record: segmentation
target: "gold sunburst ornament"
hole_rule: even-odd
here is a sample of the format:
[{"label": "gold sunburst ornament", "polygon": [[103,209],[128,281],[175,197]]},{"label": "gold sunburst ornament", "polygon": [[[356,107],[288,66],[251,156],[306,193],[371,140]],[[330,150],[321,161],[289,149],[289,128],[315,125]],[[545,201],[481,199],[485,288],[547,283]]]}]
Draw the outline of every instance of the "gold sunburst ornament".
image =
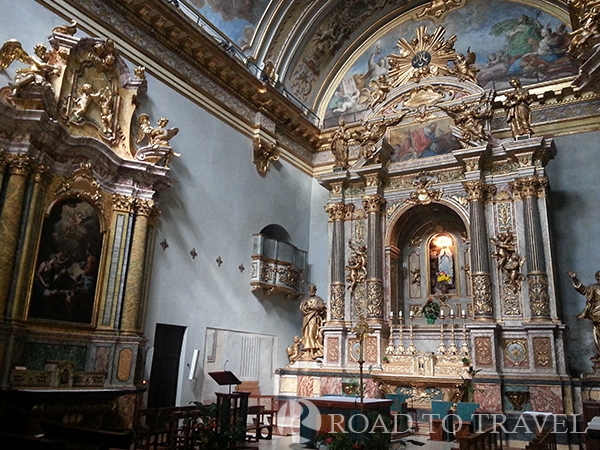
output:
[{"label": "gold sunburst ornament", "polygon": [[394,87],[410,82],[419,82],[422,78],[440,76],[451,74],[451,69],[447,66],[450,61],[456,60],[458,56],[454,49],[454,44],[458,38],[453,34],[448,40],[444,39],[445,30],[442,26],[437,27],[432,35],[427,33],[427,27],[422,26],[416,29],[415,38],[409,43],[404,37],[398,40],[397,45],[400,49],[399,54],[393,54],[388,56],[390,67],[388,77]]}]

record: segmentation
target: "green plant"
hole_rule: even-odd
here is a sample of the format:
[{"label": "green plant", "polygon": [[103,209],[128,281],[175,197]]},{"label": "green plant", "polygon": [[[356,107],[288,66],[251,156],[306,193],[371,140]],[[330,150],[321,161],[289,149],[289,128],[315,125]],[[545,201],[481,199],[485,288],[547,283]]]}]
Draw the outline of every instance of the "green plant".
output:
[{"label": "green plant", "polygon": [[440,307],[438,303],[433,300],[435,299],[429,298],[423,306],[422,311],[423,316],[428,319],[437,319],[440,314]]},{"label": "green plant", "polygon": [[468,377],[466,378],[461,375],[463,382],[461,388],[462,396],[462,400],[466,402],[473,402],[475,392],[481,392],[481,390],[474,387],[473,382],[474,377],[483,369],[474,370],[474,366],[470,365],[470,360],[467,358],[463,358],[462,361],[464,365],[469,365],[469,368],[467,372]]}]

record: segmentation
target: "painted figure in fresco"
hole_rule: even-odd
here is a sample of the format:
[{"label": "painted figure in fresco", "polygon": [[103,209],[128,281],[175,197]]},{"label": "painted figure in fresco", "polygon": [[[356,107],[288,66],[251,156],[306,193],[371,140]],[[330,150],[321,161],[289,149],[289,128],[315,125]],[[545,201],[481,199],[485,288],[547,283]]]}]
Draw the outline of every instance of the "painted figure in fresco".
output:
[{"label": "painted figure in fresco", "polygon": [[[542,26],[537,19],[534,19],[522,13],[518,18],[513,18],[505,20],[493,26],[490,32],[492,36],[504,35],[507,41],[506,48],[507,53],[510,59],[510,67],[519,58],[523,55],[535,51],[537,43],[541,38],[541,30]],[[542,13],[538,11],[537,17]]]},{"label": "painted figure in fresco", "polygon": [[348,146],[351,134],[346,128],[346,123],[344,119],[340,118],[338,123],[338,127],[332,137],[331,146],[331,150],[334,156],[335,160],[334,170],[340,168],[344,170],[348,168]]},{"label": "painted figure in fresco", "polygon": [[531,116],[530,105],[532,101],[528,91],[522,87],[520,80],[517,78],[512,78],[510,83],[514,90],[506,94],[506,98],[503,105],[506,112],[506,119],[512,131],[513,137],[517,138],[519,136],[530,135],[534,134],[530,126]]},{"label": "painted figure in fresco", "polygon": [[594,327],[594,337],[596,348],[596,355],[590,359],[595,363],[600,363],[600,271],[595,272],[596,283],[588,286],[584,286],[577,277],[576,273],[572,271],[567,271],[568,275],[571,277],[572,283],[577,292],[585,296],[586,300],[586,305],[584,309],[577,317],[583,319],[587,319],[591,320]]},{"label": "painted figure in fresco", "polygon": [[326,307],[322,298],[316,295],[317,289],[314,284],[309,284],[308,289],[309,295],[304,298],[301,303],[299,308],[303,315],[302,336],[302,359],[312,360],[323,357],[323,337],[321,328],[326,318]]}]

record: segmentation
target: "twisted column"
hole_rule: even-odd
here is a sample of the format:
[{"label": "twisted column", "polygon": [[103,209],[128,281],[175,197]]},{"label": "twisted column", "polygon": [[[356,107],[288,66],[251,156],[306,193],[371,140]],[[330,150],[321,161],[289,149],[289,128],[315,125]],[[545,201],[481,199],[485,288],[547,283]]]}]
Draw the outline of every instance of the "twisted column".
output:
[{"label": "twisted column", "polygon": [[486,223],[485,216],[485,197],[486,193],[491,187],[487,185],[481,180],[463,182],[463,186],[468,195],[469,204],[471,246],[471,275],[473,290],[473,313],[476,320],[490,321],[494,318],[493,304],[491,292],[491,282],[489,264],[489,255]]},{"label": "twisted column", "polygon": [[138,319],[141,305],[143,301],[142,294],[144,275],[146,244],[148,229],[148,219],[155,203],[151,200],[136,199],[135,204],[135,219],[129,259],[127,271],[127,276],[121,324],[121,330],[126,334],[136,334],[139,330]]},{"label": "twisted column", "polygon": [[344,259],[345,253],[344,222],[347,206],[342,202],[328,204],[325,209],[329,216],[329,220],[333,223],[332,232],[330,238],[330,272],[330,287],[329,306],[328,310],[329,314],[329,320],[333,322],[343,322],[345,319],[345,268]]},{"label": "twisted column", "polygon": [[4,156],[8,167],[8,178],[4,203],[0,216],[0,259],[0,302],[0,316],[4,317],[8,301],[16,253],[21,220],[24,209],[24,201],[27,185],[28,176],[31,170],[31,161],[29,156],[22,154],[11,154]]},{"label": "twisted column", "polygon": [[539,191],[543,191],[547,185],[547,179],[536,176],[531,176],[517,179],[511,185],[512,190],[521,196],[523,204],[524,228],[527,264],[528,269],[527,278],[529,293],[529,303],[532,319],[539,320],[550,320],[550,305],[548,291],[548,277],[546,271],[541,222],[537,200]]},{"label": "twisted column", "polygon": [[362,196],[363,207],[367,215],[367,268],[366,291],[367,302],[366,307],[367,315],[367,319],[371,321],[379,321],[383,320],[383,311],[382,254],[383,249],[382,234],[382,211],[387,201],[382,196],[376,194]]}]

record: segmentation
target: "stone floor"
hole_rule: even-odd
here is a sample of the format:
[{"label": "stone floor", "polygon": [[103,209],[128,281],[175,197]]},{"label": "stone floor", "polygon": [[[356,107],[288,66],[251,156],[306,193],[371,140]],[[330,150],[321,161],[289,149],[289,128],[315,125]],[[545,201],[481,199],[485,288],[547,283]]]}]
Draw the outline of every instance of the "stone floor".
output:
[{"label": "stone floor", "polygon": [[[395,441],[390,450],[453,450],[457,448],[456,444],[447,442],[431,441],[426,436],[417,435]],[[272,440],[261,440],[257,443],[253,444],[249,444],[249,448],[256,448],[259,450],[304,450],[306,447],[302,444],[298,443],[298,438],[294,436],[273,436]],[[425,443],[425,445],[416,445],[406,440],[413,440]]]}]

